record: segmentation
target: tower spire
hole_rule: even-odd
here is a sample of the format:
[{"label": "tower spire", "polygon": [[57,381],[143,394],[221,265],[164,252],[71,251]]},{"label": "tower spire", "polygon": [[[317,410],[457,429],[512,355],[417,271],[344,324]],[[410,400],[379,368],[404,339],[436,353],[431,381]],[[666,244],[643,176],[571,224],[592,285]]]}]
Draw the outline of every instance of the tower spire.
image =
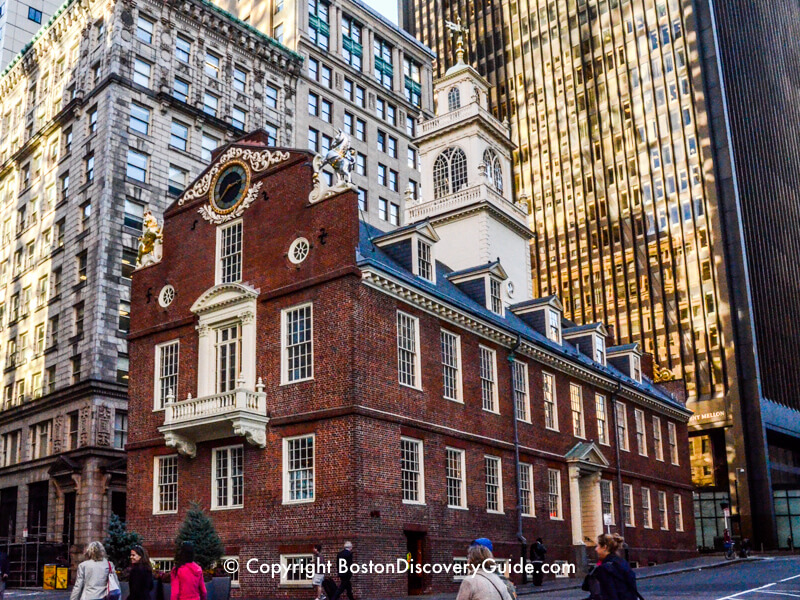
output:
[{"label": "tower spire", "polygon": [[460,16],[459,16],[456,23],[445,21],[445,25],[450,32],[450,38],[452,39],[454,35],[457,35],[456,42],[456,56],[457,60],[456,65],[465,65],[463,58],[464,54],[464,34],[467,33],[467,28],[462,25]]}]

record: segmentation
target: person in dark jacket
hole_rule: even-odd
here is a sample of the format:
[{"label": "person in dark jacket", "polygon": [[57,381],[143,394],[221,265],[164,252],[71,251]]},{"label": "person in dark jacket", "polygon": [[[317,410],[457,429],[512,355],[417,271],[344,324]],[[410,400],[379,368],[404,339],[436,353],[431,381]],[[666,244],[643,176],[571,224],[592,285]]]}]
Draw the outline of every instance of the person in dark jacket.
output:
[{"label": "person in dark jacket", "polygon": [[153,588],[153,583],[152,566],[147,552],[142,546],[136,545],[131,548],[130,557],[131,568],[129,578],[129,593],[128,600],[150,600],[150,593]]},{"label": "person in dark jacket", "polygon": [[636,600],[641,599],[636,586],[636,577],[628,563],[617,554],[625,540],[617,533],[612,535],[604,534],[598,536],[596,551],[599,561],[586,577],[582,589],[589,591],[591,600]]},{"label": "person in dark jacket", "polygon": [[541,537],[538,537],[535,543],[531,546],[530,555],[530,559],[533,564],[534,569],[533,578],[533,584],[536,586],[541,586],[543,582],[543,565],[546,559],[547,550]]},{"label": "person in dark jacket", "polygon": [[336,561],[340,583],[335,594],[331,600],[337,600],[346,590],[349,600],[354,600],[351,581],[352,575],[350,568],[353,562],[353,543],[348,541],[344,543],[344,549],[338,553]]},{"label": "person in dark jacket", "polygon": [[8,579],[10,571],[10,562],[7,554],[0,549],[0,600],[2,600]]}]

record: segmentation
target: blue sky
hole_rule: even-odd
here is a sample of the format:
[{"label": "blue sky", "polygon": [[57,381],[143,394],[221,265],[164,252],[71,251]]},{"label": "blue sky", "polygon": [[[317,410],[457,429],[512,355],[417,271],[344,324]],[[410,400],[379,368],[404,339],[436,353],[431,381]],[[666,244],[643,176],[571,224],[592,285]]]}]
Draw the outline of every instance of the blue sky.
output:
[{"label": "blue sky", "polygon": [[363,0],[369,5],[375,9],[394,23],[398,22],[397,14],[398,4],[397,0]]}]

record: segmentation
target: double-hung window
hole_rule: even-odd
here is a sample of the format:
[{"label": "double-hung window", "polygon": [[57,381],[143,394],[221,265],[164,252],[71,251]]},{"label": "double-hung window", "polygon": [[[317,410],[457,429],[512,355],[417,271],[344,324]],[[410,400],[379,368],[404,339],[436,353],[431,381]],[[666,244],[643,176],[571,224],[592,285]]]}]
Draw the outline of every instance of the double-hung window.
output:
[{"label": "double-hung window", "polygon": [[313,379],[313,335],[312,304],[306,304],[301,306],[282,310],[282,355],[283,359],[282,380],[284,384]]},{"label": "double-hung window", "polygon": [[660,461],[664,461],[663,444],[662,436],[661,421],[659,417],[653,416],[652,420],[654,452],[656,460]]},{"label": "double-hung window", "polygon": [[183,123],[173,120],[171,124],[170,146],[183,151],[188,151],[188,145],[189,127]]},{"label": "double-hung window", "polygon": [[545,419],[545,425],[547,429],[558,431],[558,418],[556,398],[555,377],[551,374],[547,373],[543,373],[543,395]]},{"label": "double-hung window", "polygon": [[132,130],[145,135],[148,135],[149,131],[150,117],[151,114],[149,109],[136,103],[131,103],[129,122],[129,126]]},{"label": "double-hung window", "polygon": [[461,449],[446,448],[446,480],[448,508],[467,508],[466,499],[465,458],[465,451]]},{"label": "double-hung window", "polygon": [[514,396],[516,418],[521,421],[530,422],[530,405],[528,388],[528,364],[514,360],[512,364],[512,372]]},{"label": "double-hung window", "polygon": [[204,66],[204,71],[206,75],[214,79],[218,79],[219,75],[220,65],[220,57],[212,52],[206,51],[205,55]]},{"label": "double-hung window", "polygon": [[615,401],[615,412],[618,442],[621,450],[629,451],[628,429],[627,420],[627,413],[625,405],[619,401]]},{"label": "double-hung window", "polygon": [[216,394],[231,392],[236,386],[236,380],[240,373],[241,357],[241,326],[237,323],[218,328],[215,332],[216,336]]},{"label": "double-hung window", "polygon": [[243,446],[233,446],[214,449],[212,469],[213,476],[212,509],[241,508],[243,504]]},{"label": "double-hung window", "polygon": [[674,465],[679,465],[679,458],[677,442],[677,435],[675,423],[668,421],[668,440],[670,453],[671,463]]},{"label": "double-hung window", "polygon": [[423,441],[411,438],[401,437],[401,477],[402,497],[403,503],[421,504],[425,504],[424,486]]},{"label": "double-hung window", "polygon": [[595,398],[596,410],[596,414],[598,433],[598,442],[604,445],[609,445],[608,413],[607,408],[606,397],[597,393]]},{"label": "double-hung window", "polygon": [[557,520],[563,519],[561,493],[561,472],[557,469],[548,469],[548,488],[549,486],[548,497],[549,513],[550,519]]},{"label": "double-hung window", "polygon": [[631,484],[623,484],[623,516],[625,525],[631,527],[635,527],[633,499],[633,490]]},{"label": "double-hung window", "polygon": [[178,35],[176,39],[175,52],[175,56],[177,60],[181,62],[188,63],[190,58],[191,50],[191,41],[186,38],[182,36]]},{"label": "double-hung window", "polygon": [[413,105],[419,107],[421,106],[421,66],[410,58],[404,58],[404,88],[406,100]]},{"label": "double-hung window", "polygon": [[155,383],[154,398],[155,396],[155,409],[158,410],[165,408],[167,397],[178,398],[178,385],[179,351],[180,343],[177,339],[156,346],[155,353],[155,362],[156,370],[154,379]]},{"label": "double-hung window", "polygon": [[177,455],[172,455],[168,456],[161,456],[155,457],[154,471],[154,487],[153,512],[157,514],[162,513],[177,513],[178,503],[178,459]]},{"label": "double-hung window", "polygon": [[440,331],[443,374],[443,398],[458,402],[462,402],[461,391],[461,367],[460,344],[460,336],[445,330]]},{"label": "double-hung window", "polygon": [[527,516],[531,517],[535,516],[535,512],[533,486],[533,465],[527,463],[519,462],[519,469],[520,505],[523,516]]},{"label": "double-hung window", "polygon": [[486,507],[488,512],[503,513],[503,508],[502,471],[501,458],[493,456],[485,456],[485,474],[486,496]]},{"label": "double-hung window", "polygon": [[242,275],[242,221],[238,221],[218,228],[217,254],[218,256],[218,283],[233,283],[241,281]]},{"label": "double-hung window", "polygon": [[644,488],[641,489],[642,495],[643,525],[644,528],[648,529],[652,529],[652,520],[651,501],[651,497],[649,488]]},{"label": "double-hung window", "polygon": [[683,522],[682,503],[682,499],[680,494],[674,494],[673,497],[674,510],[675,526],[675,530],[681,532],[684,530]]},{"label": "double-hung window", "polygon": [[310,502],[315,499],[315,435],[311,434],[283,439],[283,462],[284,484],[283,499],[284,503]]},{"label": "double-hung window", "polygon": [[603,515],[609,514],[611,518],[611,525],[615,524],[613,509],[613,485],[610,480],[601,479],[600,482],[602,509]]},{"label": "double-hung window", "polygon": [[573,431],[575,436],[581,438],[585,438],[585,433],[583,409],[582,389],[580,385],[572,383],[570,386],[570,400],[573,425]]},{"label": "double-hung window", "polygon": [[398,375],[400,384],[417,388],[421,387],[420,380],[420,369],[418,319],[405,313],[398,311],[397,318]]},{"label": "double-hung window", "polygon": [[667,496],[666,492],[662,491],[657,491],[658,498],[658,502],[659,522],[661,530],[668,530],[669,526],[667,508]]},{"label": "double-hung window", "polygon": [[154,30],[154,22],[140,15],[139,14],[137,21],[136,35],[138,39],[147,44],[151,44],[152,42]]},{"label": "double-hung window", "polygon": [[481,346],[479,347],[480,359],[479,369],[480,373],[482,408],[487,411],[498,413],[497,385],[496,374],[496,353],[494,350]]},{"label": "double-hung window", "polygon": [[432,256],[432,249],[430,244],[421,240],[417,240],[417,257],[418,275],[422,278],[428,281],[434,281],[434,276]]},{"label": "double-hung window", "polygon": [[645,416],[643,411],[636,408],[634,412],[635,416],[636,436],[638,453],[642,456],[647,456],[646,435],[646,431]]}]

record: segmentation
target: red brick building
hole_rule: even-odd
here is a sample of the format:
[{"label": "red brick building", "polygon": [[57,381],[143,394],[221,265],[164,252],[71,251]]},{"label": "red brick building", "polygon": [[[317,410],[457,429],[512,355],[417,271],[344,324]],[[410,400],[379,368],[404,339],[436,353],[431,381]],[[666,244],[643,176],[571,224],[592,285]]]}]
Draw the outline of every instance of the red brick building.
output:
[{"label": "red brick building", "polygon": [[[394,563],[410,552],[417,562],[450,564],[463,559],[469,540],[490,536],[497,556],[518,561],[521,541],[544,537],[549,560],[586,561],[585,540],[607,529],[624,533],[632,560],[641,564],[679,559],[695,552],[685,406],[651,380],[647,361],[636,346],[615,347],[603,325],[576,327],[562,319],[558,298],[531,299],[523,282],[509,277],[526,258],[513,252],[527,249],[523,212],[503,195],[503,179],[510,171],[501,137],[480,134],[499,126],[480,111],[484,84],[465,66],[436,88],[449,96],[453,85],[473,85],[477,130],[461,129],[461,141],[422,139],[423,171],[429,154],[436,192],[430,201],[411,203],[406,225],[386,234],[360,221],[357,192],[316,180],[318,161],[308,152],[266,148],[266,136],[257,132],[218,151],[210,167],[164,215],[163,237],[132,278],[128,526],[142,534],[155,559],[172,557],[174,537],[190,503],[195,500],[211,513],[229,556],[240,559],[240,597],[307,597],[310,581],[300,573],[278,578],[247,571],[247,562],[295,564],[309,559],[313,543],[323,543],[325,556],[332,559],[346,539],[354,542],[356,562]],[[453,574],[359,574],[353,579],[357,597],[368,598],[457,589]],[[475,152],[488,156],[475,139],[496,147],[478,170],[469,166]],[[468,156],[463,182],[454,156],[461,147]],[[492,253],[494,260],[476,262],[473,252]],[[425,212],[426,219],[414,220],[414,210]]]}]

